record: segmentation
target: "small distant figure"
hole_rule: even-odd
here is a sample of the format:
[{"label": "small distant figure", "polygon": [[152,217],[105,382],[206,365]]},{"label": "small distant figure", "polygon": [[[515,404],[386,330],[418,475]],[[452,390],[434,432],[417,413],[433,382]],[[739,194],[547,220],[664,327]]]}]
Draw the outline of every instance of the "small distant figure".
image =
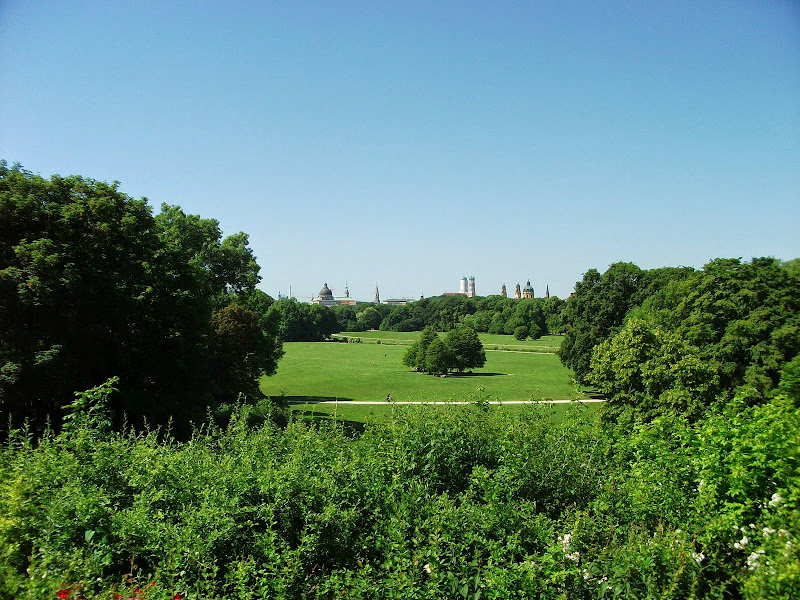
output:
[{"label": "small distant figure", "polygon": [[386,401],[389,402],[391,401],[391,394],[389,394],[391,393],[387,394]]},{"label": "small distant figure", "polygon": [[373,359],[372,364],[373,368],[375,366],[375,362]]}]

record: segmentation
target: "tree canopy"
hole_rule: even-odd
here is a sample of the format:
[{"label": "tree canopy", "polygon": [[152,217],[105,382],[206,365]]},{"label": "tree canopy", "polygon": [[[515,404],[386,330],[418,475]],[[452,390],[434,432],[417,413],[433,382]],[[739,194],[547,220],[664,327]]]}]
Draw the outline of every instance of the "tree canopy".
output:
[{"label": "tree canopy", "polygon": [[[181,421],[203,415],[208,404],[227,399],[233,382],[255,381],[262,373],[273,373],[281,351],[268,325],[245,307],[246,301],[231,309],[237,297],[252,294],[261,277],[245,233],[222,238],[218,221],[185,214],[179,207],[163,205],[160,214],[154,216],[146,198],[134,199],[118,191],[118,186],[77,176],[44,178],[0,161],[0,355],[0,412],[41,422],[49,416],[57,417],[61,407],[69,402],[74,392],[96,386],[113,376],[119,376],[119,393],[114,395],[114,414],[160,422],[172,416]],[[219,353],[231,351],[232,338],[247,342],[236,350],[245,363],[223,358]],[[239,391],[255,391],[253,384]]]},{"label": "tree canopy", "polygon": [[581,281],[576,283],[574,292],[565,303],[562,317],[566,327],[565,338],[559,352],[562,362],[574,371],[579,380],[585,380],[590,370],[590,361],[593,348],[618,330],[621,326],[627,313],[669,282],[687,277],[693,270],[689,268],[669,268],[646,271],[629,262],[619,262],[611,265],[602,275],[595,269],[588,270]]},{"label": "tree canopy", "polygon": [[616,418],[627,412],[646,420],[658,414],[681,414],[693,419],[701,417],[711,405],[728,401],[736,395],[750,403],[759,403],[766,399],[778,383],[782,367],[800,353],[800,279],[772,258],[758,258],[746,263],[736,259],[716,259],[684,280],[674,280],[647,299],[642,306],[631,311],[626,325],[594,348],[588,378],[608,397],[607,414]]},{"label": "tree canopy", "polygon": [[483,367],[486,361],[486,356],[481,342],[475,330],[470,325],[462,325],[451,330],[443,341],[433,327],[429,326],[423,329],[419,339],[407,350],[403,358],[403,363],[419,371],[438,375],[453,371],[462,372],[466,370]]}]

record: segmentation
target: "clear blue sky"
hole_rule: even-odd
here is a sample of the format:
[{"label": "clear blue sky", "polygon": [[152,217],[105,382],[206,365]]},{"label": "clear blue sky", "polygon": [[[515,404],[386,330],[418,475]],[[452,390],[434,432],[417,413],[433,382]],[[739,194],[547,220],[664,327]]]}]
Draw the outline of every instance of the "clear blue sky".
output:
[{"label": "clear blue sky", "polygon": [[120,183],[123,192],[219,220],[225,234],[246,231],[262,267],[263,289],[275,296],[279,289],[307,300],[326,282],[340,295],[347,280],[354,296],[371,301],[376,281],[383,297],[433,295],[456,290],[461,276],[473,275],[482,296],[530,278],[539,296],[546,286],[564,298],[587,269],[626,259],[646,268],[670,265],[701,266],[715,256],[800,256],[800,2],[788,0],[637,2],[301,2],[1,1],[0,42],[3,70],[0,92],[0,156],[39,174],[75,174]]}]

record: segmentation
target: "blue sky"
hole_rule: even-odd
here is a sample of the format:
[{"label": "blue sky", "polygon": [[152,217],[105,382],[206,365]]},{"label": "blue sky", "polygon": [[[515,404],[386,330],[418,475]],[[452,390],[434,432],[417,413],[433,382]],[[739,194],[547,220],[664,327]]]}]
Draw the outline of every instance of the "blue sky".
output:
[{"label": "blue sky", "polygon": [[585,271],[625,259],[645,268],[702,264],[717,256],[800,257],[800,3],[791,1],[559,2],[277,2],[36,2],[5,0],[0,5],[0,50],[4,62],[0,96],[0,156],[45,176],[70,173],[120,183],[123,192],[219,220],[225,234],[245,230],[262,267],[263,289],[273,295],[291,288],[300,299],[311,298],[326,281],[338,296],[348,282],[352,296],[370,301],[377,281],[383,297],[456,292],[461,275],[475,276],[479,295],[530,279],[540,296],[545,287],[565,298]]}]

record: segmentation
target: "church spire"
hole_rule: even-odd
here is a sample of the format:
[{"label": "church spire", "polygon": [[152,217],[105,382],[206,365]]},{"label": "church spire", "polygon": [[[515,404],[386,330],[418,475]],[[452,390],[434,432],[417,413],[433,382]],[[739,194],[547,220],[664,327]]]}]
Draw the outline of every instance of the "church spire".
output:
[{"label": "church spire", "polygon": [[378,286],[376,282],[376,284],[374,298],[373,303],[377,305],[378,304],[380,304],[380,300]]}]

